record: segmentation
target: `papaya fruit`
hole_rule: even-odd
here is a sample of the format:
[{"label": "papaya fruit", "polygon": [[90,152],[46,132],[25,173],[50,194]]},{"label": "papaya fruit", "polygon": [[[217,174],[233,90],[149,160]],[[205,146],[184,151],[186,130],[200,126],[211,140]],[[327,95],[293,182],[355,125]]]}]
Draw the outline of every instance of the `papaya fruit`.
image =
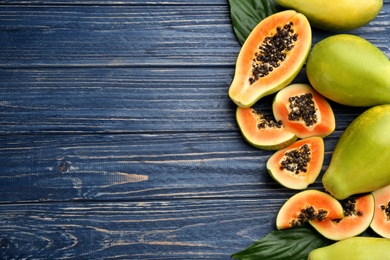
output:
[{"label": "papaya fruit", "polygon": [[384,187],[373,192],[372,193],[374,197],[375,201],[375,208],[374,217],[370,225],[371,229],[379,235],[386,238],[390,238],[390,185]]},{"label": "papaya fruit", "polygon": [[258,109],[250,108],[245,108],[237,107],[236,114],[236,120],[243,136],[247,142],[256,147],[260,149],[267,150],[278,150],[286,147],[290,145],[297,140],[296,135],[286,130],[280,121],[276,121],[272,118],[268,117]]},{"label": "papaya fruit", "polygon": [[368,229],[373,218],[374,214],[374,204],[375,206],[374,198],[372,194],[368,194],[355,198],[349,198],[340,202],[342,206],[344,211],[344,217],[340,219],[331,220],[327,219],[320,221],[315,219],[308,222],[317,230],[317,231],[325,237],[331,240],[340,240],[359,235]]},{"label": "papaya fruit", "polygon": [[317,190],[308,189],[299,192],[291,197],[283,204],[278,213],[276,219],[276,226],[278,230],[300,226],[306,224],[309,220],[338,219],[344,217],[344,212],[342,206],[339,201],[334,198],[327,193]]},{"label": "papaya fruit", "polygon": [[264,96],[272,94],[287,86],[298,74],[305,62],[310,50],[312,41],[312,32],[309,22],[305,16],[292,10],[288,10],[273,14],[262,20],[251,32],[242,46],[236,61],[234,77],[229,88],[229,96],[238,106],[246,108],[251,106]]},{"label": "papaya fruit", "polygon": [[280,120],[286,129],[300,138],[306,138],[316,136],[325,137],[331,134],[335,129],[335,117],[332,109],[328,101],[308,84],[292,84],[279,91],[275,96],[272,107],[275,119],[279,121]]},{"label": "papaya fruit", "polygon": [[374,237],[367,237],[359,236],[345,239],[324,247],[318,248],[311,251],[308,256],[308,260],[329,260],[338,259],[369,260],[386,259],[390,259],[390,239]]},{"label": "papaya fruit", "polygon": [[334,32],[339,32],[347,30],[352,30],[364,26],[374,19],[379,13],[383,5],[383,0],[330,0],[326,1],[320,0],[275,0],[281,6],[289,9],[293,9],[305,15],[308,19],[313,27]]},{"label": "papaya fruit", "polygon": [[390,103],[390,62],[388,58],[381,50],[365,39],[358,36],[347,34],[338,34],[326,38],[315,44],[307,59],[306,69],[306,73],[310,83],[314,89],[327,98],[333,101],[347,106],[366,107]]},{"label": "papaya fruit", "polygon": [[306,189],[310,184],[314,183],[320,173],[323,164],[325,151],[324,148],[324,142],[322,138],[318,137],[312,137],[301,140],[295,142],[286,148],[278,151],[269,158],[266,165],[268,173],[279,183],[284,186],[291,189],[300,190]]},{"label": "papaya fruit", "polygon": [[390,156],[389,150],[390,144],[390,104],[375,106],[368,109],[358,116],[345,130],[337,142],[330,160],[329,166],[323,175],[322,182],[326,190],[336,198],[341,200],[355,194],[371,192],[386,186],[390,184],[390,166],[389,168]]}]

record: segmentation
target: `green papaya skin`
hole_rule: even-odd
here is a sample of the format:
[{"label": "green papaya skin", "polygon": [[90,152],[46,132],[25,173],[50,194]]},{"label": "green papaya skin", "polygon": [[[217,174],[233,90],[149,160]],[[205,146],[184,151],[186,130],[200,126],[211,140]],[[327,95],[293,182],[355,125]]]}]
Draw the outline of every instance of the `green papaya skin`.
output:
[{"label": "green papaya skin", "polygon": [[358,36],[346,34],[338,34],[324,39],[316,44],[313,48],[307,60],[306,73],[310,82],[314,89],[327,98],[343,105],[359,107],[366,107],[390,103],[390,62],[387,56],[379,49],[368,41]]},{"label": "green papaya skin", "polygon": [[283,7],[290,9],[293,9],[305,15],[308,19],[313,27],[325,30],[337,32],[356,29],[367,24],[377,16],[382,8],[383,4],[383,0],[330,0],[326,1],[322,0],[276,0],[277,3]]},{"label": "green papaya skin", "polygon": [[329,166],[325,172],[322,181],[325,189],[337,199],[342,200],[352,195],[374,191],[390,184],[390,106],[390,104],[370,108],[357,117],[347,128],[341,136],[334,149]]},{"label": "green papaya skin", "polygon": [[336,259],[371,260],[386,259],[390,259],[390,239],[373,237],[351,237],[353,238],[348,238],[335,243],[328,246],[316,249],[310,252],[308,256],[308,260],[325,260]]}]

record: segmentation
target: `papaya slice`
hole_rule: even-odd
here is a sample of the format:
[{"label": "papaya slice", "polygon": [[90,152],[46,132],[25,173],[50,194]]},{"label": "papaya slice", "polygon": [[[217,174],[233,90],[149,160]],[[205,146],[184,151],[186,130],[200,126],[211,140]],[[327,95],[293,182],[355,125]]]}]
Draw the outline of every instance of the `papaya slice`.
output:
[{"label": "papaya slice", "polygon": [[314,183],[320,173],[323,164],[325,151],[324,146],[324,140],[320,137],[313,137],[297,141],[288,147],[278,151],[271,156],[268,160],[266,166],[269,173],[276,181],[285,187],[298,190],[306,189],[308,185]]},{"label": "papaya slice", "polygon": [[285,129],[282,124],[269,117],[267,117],[261,112],[253,108],[245,108],[237,107],[236,114],[236,120],[240,129],[242,134],[247,142],[255,147],[266,150],[278,150],[286,147],[296,141],[297,137],[292,133],[286,130]]},{"label": "papaya slice", "polygon": [[332,220],[327,219],[320,221],[315,219],[308,222],[320,233],[325,237],[331,240],[336,240],[336,241],[356,236],[362,233],[369,227],[372,220],[374,216],[374,197],[372,194],[368,194],[357,198],[351,198],[341,201],[344,211],[344,217],[340,219],[336,219]]},{"label": "papaya slice", "polygon": [[278,92],[275,96],[272,107],[275,119],[277,120],[281,120],[286,129],[292,132],[300,138],[306,138],[314,136],[325,137],[331,134],[335,129],[335,117],[332,109],[328,101],[308,84],[292,84]]},{"label": "papaya slice", "polygon": [[278,213],[276,220],[276,226],[278,230],[300,226],[306,224],[310,220],[339,219],[344,217],[344,212],[342,206],[339,201],[327,193],[317,190],[310,190],[301,191],[291,197],[283,204]]},{"label": "papaya slice", "polygon": [[390,185],[384,187],[373,192],[372,193],[374,197],[375,202],[375,206],[374,217],[370,225],[371,229],[379,235],[385,238],[390,238]]},{"label": "papaya slice", "polygon": [[312,33],[310,25],[305,16],[292,10],[287,10],[272,15],[262,20],[252,31],[244,43],[239,53],[236,61],[235,72],[229,91],[229,96],[238,106],[247,108],[250,107],[261,98],[274,93],[288,85],[297,75],[305,62],[310,50],[312,41]]}]

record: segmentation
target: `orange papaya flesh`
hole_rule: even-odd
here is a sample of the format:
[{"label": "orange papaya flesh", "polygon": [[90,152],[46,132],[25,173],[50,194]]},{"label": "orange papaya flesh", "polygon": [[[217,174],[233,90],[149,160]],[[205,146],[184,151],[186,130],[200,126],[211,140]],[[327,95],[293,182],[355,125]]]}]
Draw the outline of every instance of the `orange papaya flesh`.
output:
[{"label": "orange papaya flesh", "polygon": [[374,215],[374,198],[372,194],[368,194],[357,198],[351,198],[341,201],[344,211],[344,217],[340,219],[331,220],[327,219],[321,221],[317,220],[310,220],[309,223],[321,234],[328,239],[336,241],[352,237],[359,235],[365,231],[369,227]]},{"label": "orange papaya flesh", "polygon": [[274,93],[288,85],[297,75],[305,62],[310,50],[312,39],[312,33],[310,25],[305,16],[292,10],[287,10],[271,15],[260,22],[252,31],[244,43],[237,57],[234,77],[229,90],[229,96],[238,106],[247,108],[250,107],[263,97]]},{"label": "orange papaya flesh", "polygon": [[310,220],[319,219],[339,219],[344,216],[344,212],[342,206],[339,201],[327,193],[317,190],[312,190],[308,189],[299,192],[288,199],[281,207],[276,218],[276,226],[278,230],[300,226],[306,224]]},{"label": "orange papaya flesh", "polygon": [[275,119],[277,120],[281,120],[286,129],[294,133],[300,138],[306,138],[316,136],[323,137],[323,138],[331,134],[335,129],[336,123],[333,111],[328,101],[308,84],[292,84],[278,92],[275,96],[272,107]]},{"label": "orange papaya flesh", "polygon": [[245,108],[237,107],[236,114],[236,120],[240,129],[242,134],[246,141],[255,147],[265,150],[278,150],[288,146],[294,142],[297,138],[294,134],[286,130],[280,122],[277,122],[271,118],[267,117],[261,112],[252,108]]},{"label": "orange papaya flesh", "polygon": [[276,181],[285,187],[297,190],[301,190],[305,189],[316,180],[320,173],[323,164],[325,151],[324,146],[324,140],[320,137],[313,137],[297,141],[288,147],[278,151],[269,158],[266,165],[268,172]]},{"label": "orange papaya flesh", "polygon": [[375,206],[374,217],[370,225],[371,229],[379,235],[385,238],[390,238],[390,185],[372,192],[375,202]]}]

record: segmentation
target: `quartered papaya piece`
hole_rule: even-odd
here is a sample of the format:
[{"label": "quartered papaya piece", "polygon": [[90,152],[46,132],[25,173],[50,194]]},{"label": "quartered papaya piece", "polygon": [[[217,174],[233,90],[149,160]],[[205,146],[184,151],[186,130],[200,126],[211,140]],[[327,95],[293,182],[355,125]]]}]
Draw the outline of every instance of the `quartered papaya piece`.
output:
[{"label": "quartered papaya piece", "polygon": [[320,221],[315,219],[309,221],[312,226],[320,233],[325,237],[331,240],[340,240],[356,236],[362,233],[369,227],[374,215],[374,198],[372,194],[368,194],[357,198],[349,198],[344,200],[340,202],[344,210],[344,217],[340,219],[336,219],[332,220],[327,219]]},{"label": "quartered papaya piece", "polygon": [[285,187],[298,190],[306,189],[310,184],[314,183],[320,173],[323,164],[325,151],[324,146],[324,140],[320,137],[313,137],[297,141],[288,147],[278,151],[271,156],[268,160],[266,166],[269,173],[276,181]]},{"label": "quartered papaya piece", "polygon": [[370,225],[371,229],[379,235],[385,238],[390,238],[390,185],[372,192],[375,202],[375,208],[374,217]]},{"label": "quartered papaya piece", "polygon": [[335,129],[335,117],[332,109],[328,101],[308,84],[292,84],[278,92],[275,96],[272,107],[275,119],[282,121],[282,122],[286,129],[294,133],[300,138],[306,138],[314,136],[325,137],[331,134]]},{"label": "quartered papaya piece", "polygon": [[310,50],[312,41],[312,33],[310,25],[305,16],[292,10],[287,10],[272,15],[262,20],[252,31],[244,43],[237,57],[234,77],[229,90],[229,96],[238,106],[248,108],[261,98],[274,93],[288,85],[297,75],[305,62]]},{"label": "quartered papaya piece", "polygon": [[246,141],[255,147],[266,150],[278,150],[286,147],[296,141],[297,137],[292,133],[286,130],[281,123],[276,121],[272,118],[266,116],[260,111],[253,108],[244,108],[238,107],[236,111],[236,120],[240,129],[242,134]]},{"label": "quartered papaya piece", "polygon": [[278,213],[276,220],[276,226],[278,230],[282,229],[291,228],[303,225],[314,219],[320,220],[329,219],[339,219],[344,217],[344,212],[341,203],[329,194],[318,190],[304,190],[290,197],[282,206]]}]

